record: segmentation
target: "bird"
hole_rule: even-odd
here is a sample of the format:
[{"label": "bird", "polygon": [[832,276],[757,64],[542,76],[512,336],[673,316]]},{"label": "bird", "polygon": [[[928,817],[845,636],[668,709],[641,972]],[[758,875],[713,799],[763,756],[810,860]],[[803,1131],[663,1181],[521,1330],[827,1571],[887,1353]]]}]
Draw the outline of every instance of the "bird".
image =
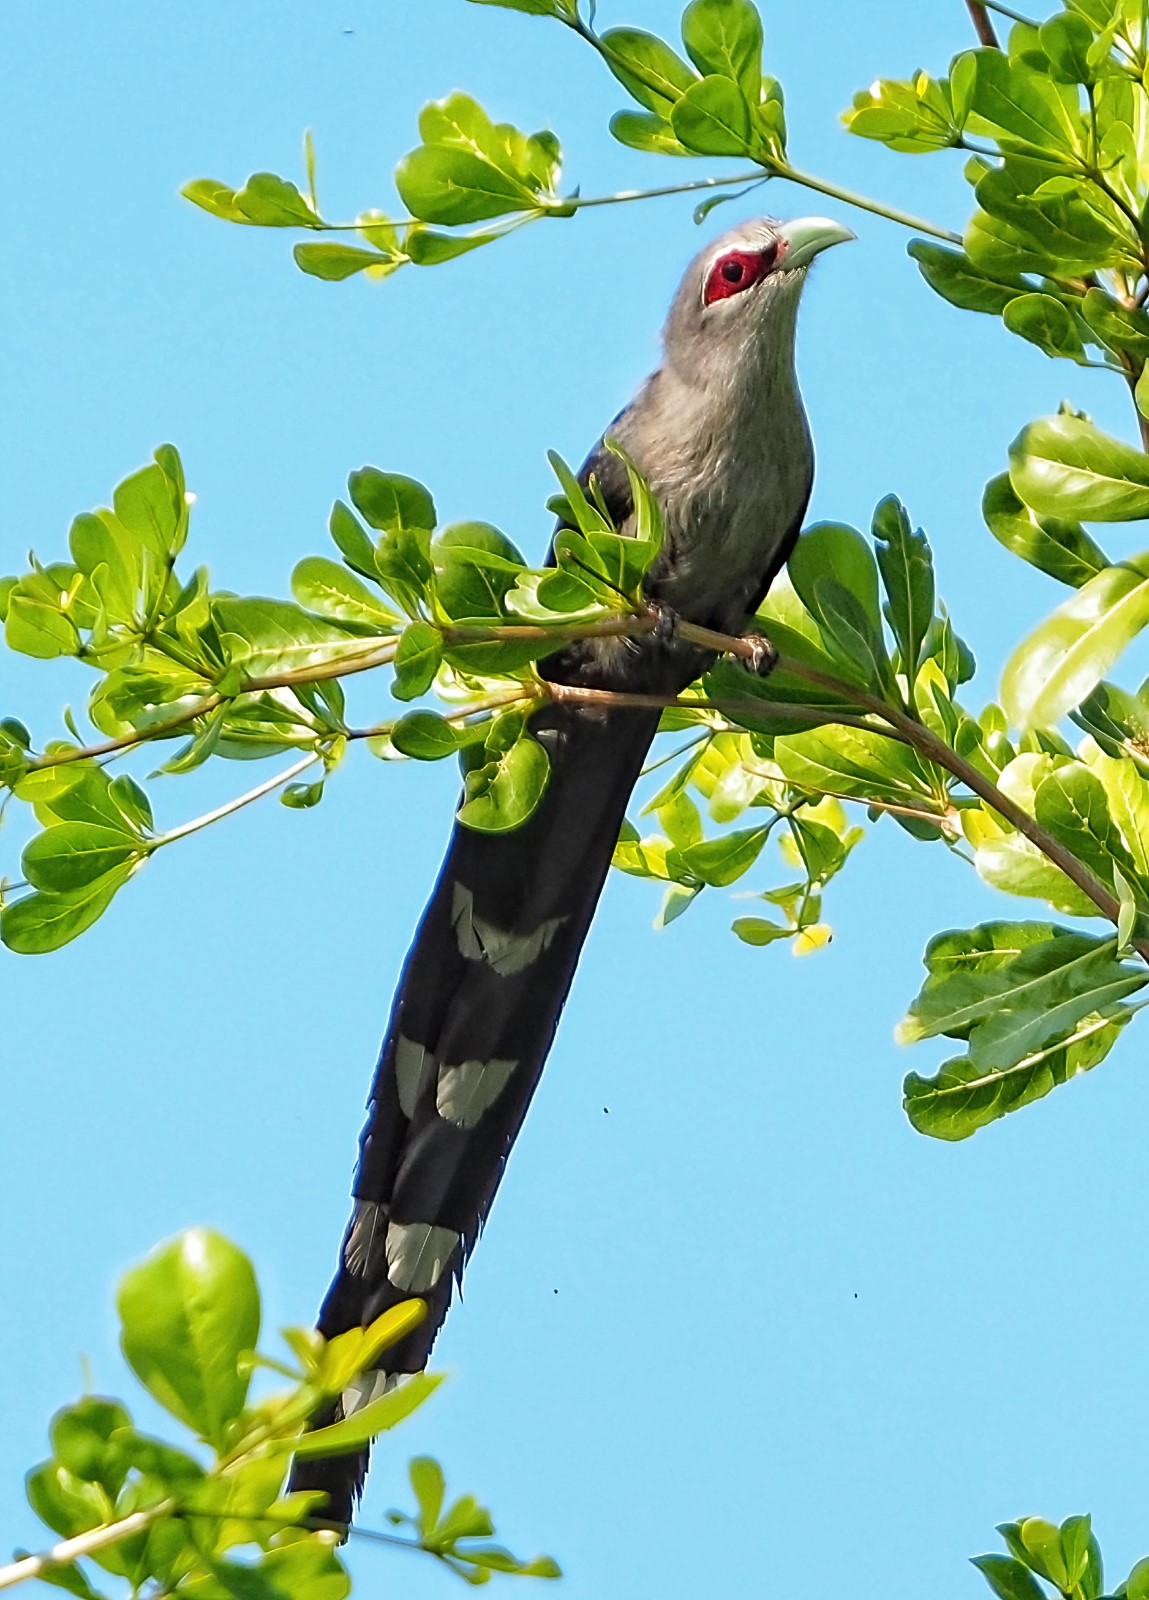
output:
[{"label": "bird", "polygon": [[[316,1324],[326,1338],[366,1325],[404,1300],[420,1296],[428,1307],[426,1318],[311,1422],[318,1427],[349,1416],[424,1367],[488,1212],[542,1071],[606,877],[627,804],[660,721],[658,706],[617,706],[557,695],[532,714],[529,728],[549,757],[550,779],[535,812],[513,832],[481,834],[455,821],[442,867],[402,968],[369,1098],[339,1263]],[[813,446],[795,372],[796,319],[803,282],[816,255],[855,236],[835,221],[816,217],[784,222],[764,216],[729,230],[694,256],[672,300],[663,333],[663,360],[585,459],[578,481],[596,487],[619,532],[633,531],[635,512],[626,456],[647,482],[661,513],[663,540],[645,580],[644,597],[671,624],[636,638],[598,638],[568,643],[536,664],[550,684],[673,698],[710,665],[715,656],[676,635],[675,618],[728,634],[742,634],[795,545],[813,483]],[[338,1457],[296,1457],[289,1487],[328,1495],[318,1515],[349,1528],[366,1480],[368,1449]]]}]

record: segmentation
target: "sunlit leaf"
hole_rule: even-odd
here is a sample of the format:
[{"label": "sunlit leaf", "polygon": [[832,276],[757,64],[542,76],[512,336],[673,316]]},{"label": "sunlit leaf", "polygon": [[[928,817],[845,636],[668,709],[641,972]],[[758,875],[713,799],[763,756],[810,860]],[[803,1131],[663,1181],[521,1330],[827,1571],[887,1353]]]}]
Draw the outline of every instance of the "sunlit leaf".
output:
[{"label": "sunlit leaf", "polygon": [[1149,517],[1149,455],[1102,433],[1084,418],[1063,414],[1042,419],[1023,429],[1010,447],[1010,476],[1014,490],[1024,503],[1040,514],[1065,519],[1120,521]]},{"label": "sunlit leaf", "polygon": [[159,1247],[121,1279],[117,1298],[124,1355],[139,1379],[159,1403],[218,1448],[223,1444],[227,1426],[242,1411],[250,1378],[239,1359],[253,1349],[258,1338],[260,1315],[259,1295],[250,1261],[235,1245],[210,1230],[197,1227]]},{"label": "sunlit leaf", "polygon": [[1133,564],[1104,568],[1084,584],[1033,631],[1013,652],[1002,673],[1001,701],[1011,722],[1018,727],[1051,726],[1087,697],[1149,620],[1149,580]]}]

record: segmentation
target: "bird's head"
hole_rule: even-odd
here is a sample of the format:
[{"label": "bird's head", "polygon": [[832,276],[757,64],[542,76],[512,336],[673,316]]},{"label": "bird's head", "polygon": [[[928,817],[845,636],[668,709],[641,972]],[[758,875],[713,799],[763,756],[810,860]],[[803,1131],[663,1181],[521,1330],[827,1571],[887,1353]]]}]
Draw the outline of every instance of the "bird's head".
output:
[{"label": "bird's head", "polygon": [[824,218],[804,218],[784,223],[772,218],[760,218],[738,225],[702,250],[690,264],[673,299],[663,336],[668,363],[684,377],[704,375],[715,361],[739,361],[752,350],[766,358],[791,356],[798,295],[812,260],[825,249],[856,237],[845,226]]}]

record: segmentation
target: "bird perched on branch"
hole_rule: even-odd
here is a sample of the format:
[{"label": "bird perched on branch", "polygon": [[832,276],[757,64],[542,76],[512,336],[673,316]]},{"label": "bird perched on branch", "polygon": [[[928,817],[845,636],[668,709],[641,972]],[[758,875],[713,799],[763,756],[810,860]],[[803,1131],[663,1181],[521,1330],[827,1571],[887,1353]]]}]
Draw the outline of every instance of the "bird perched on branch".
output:
[{"label": "bird perched on branch", "polygon": [[[317,1322],[326,1337],[368,1323],[404,1299],[422,1296],[430,1310],[422,1324],[386,1352],[386,1369],[365,1375],[319,1423],[355,1412],[405,1375],[422,1369],[494,1196],[510,1150],[536,1087],[607,872],[628,800],[658,725],[659,711],[561,698],[562,685],[671,697],[681,692],[712,659],[669,629],[635,639],[599,638],[569,644],[539,664],[539,672],[561,692],[531,717],[531,731],[549,753],[552,776],[538,807],[520,829],[504,834],[474,832],[456,822],[441,872],[403,968],[371,1092],[340,1263]],[[608,430],[650,486],[664,521],[664,542],[646,580],[646,595],[664,614],[725,633],[741,633],[790,553],[806,509],[813,473],[812,445],[794,370],[795,323],[802,286],[814,256],[853,235],[831,221],[759,219],[730,231],[693,259],[674,297],[664,330],[664,361]],[[367,1472],[367,1451],[296,1462],[291,1488],[326,1490],[325,1516],[349,1524]],[[580,482],[595,480],[617,529],[631,532],[635,513],[626,462],[600,441],[582,468]]]}]

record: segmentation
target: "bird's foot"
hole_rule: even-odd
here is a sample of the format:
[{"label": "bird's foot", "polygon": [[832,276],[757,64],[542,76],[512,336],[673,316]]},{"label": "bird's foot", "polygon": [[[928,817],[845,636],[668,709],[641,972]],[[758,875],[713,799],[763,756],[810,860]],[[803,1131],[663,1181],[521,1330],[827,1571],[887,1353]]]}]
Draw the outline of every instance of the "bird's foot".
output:
[{"label": "bird's foot", "polygon": [[646,614],[653,619],[652,635],[659,643],[668,644],[674,641],[678,636],[680,621],[679,614],[672,608],[659,600],[647,600],[646,605]]},{"label": "bird's foot", "polygon": [[747,670],[759,678],[766,678],[772,672],[778,662],[778,652],[769,639],[761,633],[753,632],[741,635],[741,642],[748,650],[738,658]]}]

